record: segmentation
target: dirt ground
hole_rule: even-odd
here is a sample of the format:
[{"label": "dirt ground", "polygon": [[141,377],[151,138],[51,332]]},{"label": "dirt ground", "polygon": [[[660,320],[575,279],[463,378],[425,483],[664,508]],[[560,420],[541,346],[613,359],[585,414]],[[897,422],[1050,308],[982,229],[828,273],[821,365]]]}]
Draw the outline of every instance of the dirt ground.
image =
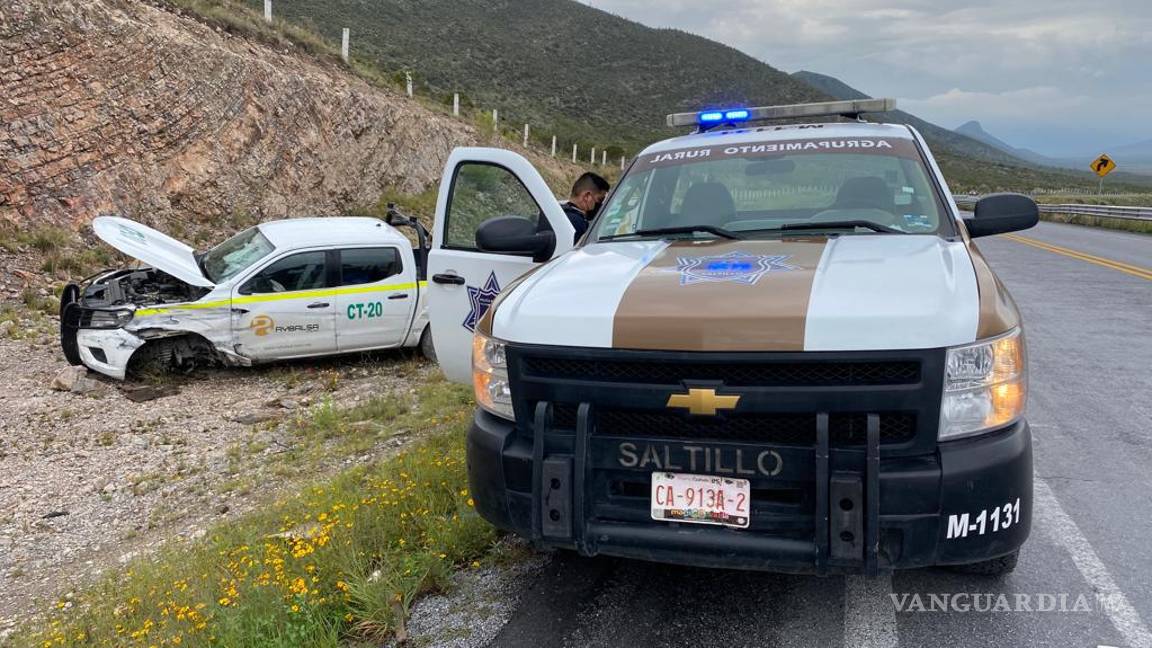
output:
[{"label": "dirt ground", "polygon": [[385,440],[358,457],[318,451],[302,460],[278,461],[278,457],[301,444],[293,422],[330,403],[338,407],[385,394],[414,400],[416,385],[438,370],[404,352],[205,373],[164,382],[179,393],[140,403],[129,400],[118,382],[100,379],[89,394],[52,390],[53,377],[68,368],[49,330],[20,339],[0,338],[0,637],[43,602],[55,601],[107,569],[175,538],[199,538],[211,526],[267,501],[272,493],[394,450],[404,439]]}]

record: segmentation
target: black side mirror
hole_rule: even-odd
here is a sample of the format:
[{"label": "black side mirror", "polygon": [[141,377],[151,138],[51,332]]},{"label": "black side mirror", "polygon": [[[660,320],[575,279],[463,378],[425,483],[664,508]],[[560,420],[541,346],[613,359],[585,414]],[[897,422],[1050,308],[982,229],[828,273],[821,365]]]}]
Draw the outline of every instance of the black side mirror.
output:
[{"label": "black side mirror", "polygon": [[965,221],[969,236],[974,238],[1028,229],[1036,225],[1039,219],[1039,210],[1037,204],[1028,196],[1012,193],[1001,193],[984,196],[975,204],[974,217]]},{"label": "black side mirror", "polygon": [[552,231],[538,231],[536,224],[524,218],[513,216],[505,216],[492,218],[484,221],[476,231],[476,245],[482,251],[532,257],[534,261],[541,262],[549,260],[555,249],[556,238]]}]

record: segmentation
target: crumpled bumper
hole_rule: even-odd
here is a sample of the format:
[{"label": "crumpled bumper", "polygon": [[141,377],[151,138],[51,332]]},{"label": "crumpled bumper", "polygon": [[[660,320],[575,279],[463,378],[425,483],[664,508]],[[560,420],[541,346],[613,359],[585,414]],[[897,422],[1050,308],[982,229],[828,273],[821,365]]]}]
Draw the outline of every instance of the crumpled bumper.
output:
[{"label": "crumpled bumper", "polygon": [[143,339],[123,329],[98,330],[94,329],[81,329],[76,332],[77,347],[82,363],[88,368],[121,381],[125,378],[129,360],[134,352],[145,343]]}]

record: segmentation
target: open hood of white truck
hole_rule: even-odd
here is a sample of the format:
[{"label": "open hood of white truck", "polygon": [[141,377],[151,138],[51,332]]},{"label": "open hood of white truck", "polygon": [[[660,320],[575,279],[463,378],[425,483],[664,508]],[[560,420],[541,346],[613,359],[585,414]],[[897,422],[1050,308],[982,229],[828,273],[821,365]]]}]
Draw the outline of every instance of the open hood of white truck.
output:
[{"label": "open hood of white truck", "polygon": [[120,217],[105,216],[94,218],[92,228],[98,237],[121,252],[194,286],[212,288],[215,284],[204,276],[196,261],[193,248],[145,225]]}]

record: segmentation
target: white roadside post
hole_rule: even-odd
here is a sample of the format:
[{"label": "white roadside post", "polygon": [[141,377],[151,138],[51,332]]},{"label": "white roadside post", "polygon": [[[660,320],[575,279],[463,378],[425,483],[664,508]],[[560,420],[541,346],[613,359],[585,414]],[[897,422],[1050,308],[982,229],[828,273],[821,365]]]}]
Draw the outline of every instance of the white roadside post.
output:
[{"label": "white roadside post", "polygon": [[494,134],[499,132],[498,122],[499,118],[498,109],[493,109],[492,112],[493,130]]},{"label": "white roadside post", "polygon": [[595,165],[596,159],[596,151],[595,147],[592,147],[590,153],[590,157],[589,161],[590,165]]},{"label": "white roadside post", "polygon": [[606,165],[607,155],[606,150],[604,150],[603,152],[602,150],[601,166],[605,166]]},{"label": "white roadside post", "polygon": [[459,93],[454,93],[453,98],[453,115],[459,118],[460,112],[460,102]]},{"label": "white roadside post", "polygon": [[577,144],[573,144],[572,152],[572,156],[571,160],[573,164],[577,162],[578,149],[578,145]]},{"label": "white roadside post", "polygon": [[625,167],[625,156],[622,155],[620,159],[620,168],[622,171]]},{"label": "white roadside post", "polygon": [[529,135],[530,131],[529,128],[529,124],[525,124],[523,131],[523,140],[522,145],[524,148],[528,148]]},{"label": "white roadside post", "polygon": [[270,23],[272,20],[272,0],[264,0],[264,20]]},{"label": "white roadside post", "polygon": [[557,137],[553,134],[551,145],[551,157],[555,158],[557,151]]},{"label": "white roadside post", "polygon": [[413,97],[413,80],[412,76],[410,72],[405,72],[406,82],[406,90],[409,97]]},{"label": "white roadside post", "polygon": [[349,58],[349,48],[350,32],[349,28],[343,28],[342,33],[341,56],[344,62],[348,64]]}]

